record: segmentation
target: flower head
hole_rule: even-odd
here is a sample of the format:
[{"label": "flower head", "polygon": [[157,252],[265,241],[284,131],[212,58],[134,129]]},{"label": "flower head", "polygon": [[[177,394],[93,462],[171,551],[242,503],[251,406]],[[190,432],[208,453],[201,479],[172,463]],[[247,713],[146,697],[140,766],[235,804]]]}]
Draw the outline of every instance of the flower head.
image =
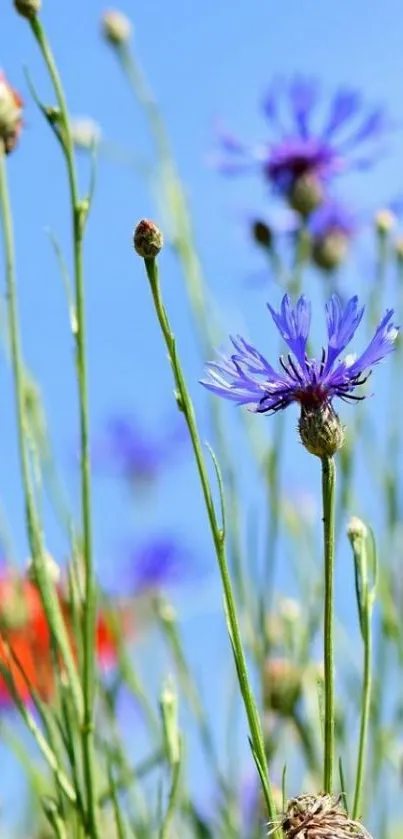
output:
[{"label": "flower head", "polygon": [[132,29],[131,22],[125,14],[117,9],[111,9],[104,12],[101,19],[101,25],[102,33],[106,41],[115,46],[121,46],[126,44],[130,40]]},{"label": "flower head", "polygon": [[18,141],[22,126],[22,100],[18,93],[11,87],[2,71],[0,69],[0,142],[3,146],[6,154],[12,152]]},{"label": "flower head", "polygon": [[309,219],[308,228],[311,235],[311,253],[313,262],[320,268],[326,271],[332,271],[342,262],[346,255],[351,241],[354,237],[358,228],[358,221],[351,208],[333,199],[328,199],[312,213]]},{"label": "flower head", "polygon": [[302,839],[315,839],[319,836],[325,839],[371,839],[370,834],[360,822],[350,818],[341,802],[341,795],[337,798],[327,794],[305,794],[288,801],[284,812],[280,814],[279,825],[272,823],[269,832],[269,836],[280,826],[284,833],[285,839],[290,839],[297,835]]},{"label": "flower head", "polygon": [[177,449],[187,438],[187,430],[185,424],[181,420],[169,429],[162,437],[153,439],[138,423],[135,418],[117,416],[110,419],[104,433],[95,444],[93,455],[93,462],[99,467],[110,469],[128,479],[140,483],[148,483],[154,481],[169,462],[174,459]]},{"label": "flower head", "polygon": [[[375,158],[374,149],[362,155],[358,150],[376,144],[385,134],[387,123],[383,109],[378,108],[366,110],[359,92],[345,88],[339,88],[329,104],[328,113],[320,129],[316,128],[313,121],[319,102],[319,91],[315,80],[302,76],[296,76],[287,83],[282,82],[273,84],[263,103],[264,113],[274,133],[273,139],[259,146],[248,147],[227,132],[220,132],[223,155],[218,163],[223,172],[232,173],[258,167],[277,193],[286,198],[293,207],[306,216],[321,203],[325,194],[324,188],[334,176],[353,168],[364,168],[371,164]],[[280,111],[282,97],[288,106],[288,120],[284,121]]]},{"label": "flower head", "polygon": [[[356,392],[360,385],[364,384],[373,367],[394,349],[398,329],[392,322],[393,310],[388,310],[379,324],[372,339],[365,350],[357,357],[350,355],[340,361],[340,356],[352,339],[362,319],[365,307],[359,307],[357,296],[352,297],[344,307],[337,295],[333,295],[326,307],[328,343],[319,360],[307,356],[307,344],[311,321],[311,305],[303,294],[294,308],[287,293],[278,312],[268,305],[272,319],[290,351],[286,358],[280,357],[281,371],[275,370],[259,351],[239,336],[230,338],[235,351],[229,356],[222,356],[220,360],[211,362],[207,366],[209,377],[201,382],[209,390],[240,405],[249,405],[251,410],[257,413],[274,413],[296,402],[301,408],[300,432],[302,420],[305,433],[304,443],[314,454],[323,455],[307,446],[307,437],[316,431],[323,446],[331,435],[335,442],[328,445],[339,448],[342,442],[340,431],[334,424],[335,414],[331,405],[335,396],[345,401],[356,401],[365,398]],[[323,428],[317,427],[320,419],[325,423]]]}]

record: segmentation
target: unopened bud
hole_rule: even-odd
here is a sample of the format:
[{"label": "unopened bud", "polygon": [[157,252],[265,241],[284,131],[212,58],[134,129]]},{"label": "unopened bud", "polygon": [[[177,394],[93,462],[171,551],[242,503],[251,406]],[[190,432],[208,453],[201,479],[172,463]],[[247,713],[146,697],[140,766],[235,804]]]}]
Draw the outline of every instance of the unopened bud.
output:
[{"label": "unopened bud", "polygon": [[4,74],[0,70],[0,145],[2,144],[7,155],[15,148],[22,128],[22,100],[19,95],[9,84]]},{"label": "unopened bud", "polygon": [[[46,574],[54,586],[60,581],[60,568],[49,552],[45,552],[43,556]],[[35,561],[30,557],[27,563],[27,577],[31,582],[36,583],[37,581],[37,561]]]},{"label": "unopened bud", "polygon": [[402,263],[403,261],[403,237],[400,237],[396,239],[395,246],[395,250],[396,256],[398,261]]},{"label": "unopened bud", "polygon": [[387,235],[396,225],[396,216],[390,210],[386,209],[381,209],[376,213],[375,218],[375,225],[378,233],[383,236]]},{"label": "unopened bud", "polygon": [[180,759],[180,741],[178,725],[178,717],[177,696],[170,681],[168,680],[161,694],[160,701],[160,706],[163,728],[165,744],[168,759],[170,764],[174,765],[178,763]]},{"label": "unopened bud", "polygon": [[324,190],[322,185],[318,179],[312,175],[308,174],[301,176],[295,180],[288,194],[288,201],[291,208],[305,217],[309,216],[323,201],[324,197]]},{"label": "unopened bud", "polygon": [[349,239],[342,231],[335,231],[327,234],[322,237],[315,238],[312,245],[312,261],[316,266],[325,271],[330,272],[337,268],[344,260],[347,254],[348,249]]},{"label": "unopened bud", "polygon": [[297,665],[285,658],[275,658],[267,661],[264,666],[263,673],[263,691],[264,703],[266,710],[274,711],[284,716],[292,716],[294,709],[296,703],[300,697],[302,685],[301,676],[301,670]]},{"label": "unopened bud", "polygon": [[260,220],[255,220],[252,224],[252,236],[254,241],[262,247],[268,250],[271,248],[273,236],[272,231],[268,225],[264,222]]},{"label": "unopened bud", "polygon": [[14,6],[17,12],[22,16],[30,20],[36,17],[40,10],[42,4],[42,0],[14,0]]},{"label": "unopened bud", "polygon": [[104,12],[101,20],[102,32],[107,42],[113,45],[118,46],[126,44],[130,39],[132,31],[132,26],[130,21],[126,15],[120,11],[115,9],[111,9]]},{"label": "unopened bud", "polygon": [[321,458],[333,456],[342,446],[344,442],[344,433],[343,428],[337,415],[331,405],[324,405],[317,407],[302,407],[298,427],[301,441],[307,450],[311,453]]},{"label": "unopened bud", "polygon": [[159,253],[163,246],[163,234],[154,222],[147,219],[143,219],[136,226],[133,236],[133,244],[136,251],[139,255],[145,259],[154,259]]},{"label": "unopened bud", "polygon": [[366,539],[368,532],[368,530],[364,522],[359,518],[355,516],[352,516],[349,521],[347,525],[347,536],[352,543],[355,539]]},{"label": "unopened bud", "polygon": [[77,148],[85,150],[90,150],[98,144],[101,138],[101,130],[98,124],[90,118],[85,117],[72,120],[70,125],[71,137],[73,142]]}]

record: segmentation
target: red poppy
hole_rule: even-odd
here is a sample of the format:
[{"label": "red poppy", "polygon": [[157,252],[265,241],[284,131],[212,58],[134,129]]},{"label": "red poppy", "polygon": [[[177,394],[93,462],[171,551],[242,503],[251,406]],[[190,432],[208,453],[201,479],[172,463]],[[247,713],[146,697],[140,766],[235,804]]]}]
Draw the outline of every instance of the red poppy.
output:
[{"label": "red poppy", "polygon": [[[8,669],[19,697],[25,702],[30,700],[30,688],[34,689],[43,700],[50,701],[54,691],[54,665],[51,646],[51,634],[38,589],[34,582],[9,569],[0,572],[0,664]],[[101,610],[97,616],[96,634],[96,654],[98,663],[103,666],[111,666],[116,662],[117,652],[117,640],[107,613]],[[75,654],[74,633],[70,605],[63,588],[59,585],[58,590],[59,601],[72,647]],[[113,616],[126,635],[131,629],[127,611],[119,608]],[[0,673],[0,705],[8,704],[12,701],[6,679]]]}]

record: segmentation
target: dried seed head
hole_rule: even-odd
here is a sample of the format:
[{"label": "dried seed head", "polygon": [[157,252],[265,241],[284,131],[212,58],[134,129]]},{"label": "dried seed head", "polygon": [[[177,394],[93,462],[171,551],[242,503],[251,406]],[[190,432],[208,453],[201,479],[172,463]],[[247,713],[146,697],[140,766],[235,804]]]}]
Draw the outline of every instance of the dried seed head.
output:
[{"label": "dried seed head", "polygon": [[321,458],[333,456],[342,446],[344,441],[344,433],[343,428],[337,415],[331,405],[324,404],[316,408],[302,407],[298,427],[301,440],[306,449],[311,453]]},{"label": "dried seed head", "polygon": [[139,255],[145,259],[152,259],[156,257],[162,249],[163,243],[163,237],[162,233],[154,222],[147,219],[143,219],[136,226],[133,236],[133,244],[136,251]]},{"label": "dried seed head", "polygon": [[9,84],[1,69],[0,72],[0,142],[3,146],[6,154],[9,154],[16,146],[22,127],[22,100],[19,95]]},{"label": "dried seed head", "polygon": [[102,32],[106,41],[115,46],[125,45],[129,40],[131,36],[132,28],[131,22],[125,14],[115,9],[104,11],[101,21]]},{"label": "dried seed head", "polygon": [[306,175],[302,175],[295,180],[288,194],[288,201],[292,209],[299,213],[305,218],[311,214],[323,201],[324,197],[324,190],[322,184],[315,176],[310,174]]},{"label": "dried seed head", "polygon": [[[341,798],[323,794],[316,795],[307,794],[288,801],[286,809],[280,818],[280,823],[286,839],[337,839],[373,839],[360,822],[350,819],[341,804]],[[271,825],[270,833],[274,832],[278,825]]]},{"label": "dried seed head", "polygon": [[22,16],[30,20],[36,17],[40,10],[42,4],[42,0],[14,0],[14,6],[17,12]]}]

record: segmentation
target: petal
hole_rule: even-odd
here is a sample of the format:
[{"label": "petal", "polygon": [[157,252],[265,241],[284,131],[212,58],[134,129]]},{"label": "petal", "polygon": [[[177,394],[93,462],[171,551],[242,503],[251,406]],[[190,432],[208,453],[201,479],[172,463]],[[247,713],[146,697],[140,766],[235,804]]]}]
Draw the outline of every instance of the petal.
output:
[{"label": "petal", "polygon": [[334,293],[326,307],[326,314],[328,338],[328,347],[324,375],[327,375],[331,370],[335,361],[352,339],[361,321],[364,311],[364,307],[358,308],[358,297],[356,296],[350,299],[344,308],[338,296]]},{"label": "petal", "polygon": [[318,87],[314,79],[302,77],[295,77],[289,87],[289,96],[293,115],[299,131],[302,137],[307,137],[309,134],[309,118],[318,101]]},{"label": "petal", "polygon": [[334,97],[332,104],[328,121],[324,129],[323,136],[327,139],[353,117],[359,110],[361,102],[361,96],[357,91],[345,89],[340,89]]},{"label": "petal", "polygon": [[267,303],[268,307],[274,322],[281,334],[283,338],[296,357],[302,369],[304,369],[306,347],[311,321],[311,304],[303,294],[298,300],[294,310],[290,298],[287,293],[283,298],[281,305],[281,311],[277,312]]},{"label": "petal", "polygon": [[389,309],[385,314],[377,328],[374,336],[366,349],[348,369],[349,376],[354,377],[363,373],[381,361],[387,355],[394,350],[395,342],[400,329],[390,322],[394,313],[394,309]]}]

